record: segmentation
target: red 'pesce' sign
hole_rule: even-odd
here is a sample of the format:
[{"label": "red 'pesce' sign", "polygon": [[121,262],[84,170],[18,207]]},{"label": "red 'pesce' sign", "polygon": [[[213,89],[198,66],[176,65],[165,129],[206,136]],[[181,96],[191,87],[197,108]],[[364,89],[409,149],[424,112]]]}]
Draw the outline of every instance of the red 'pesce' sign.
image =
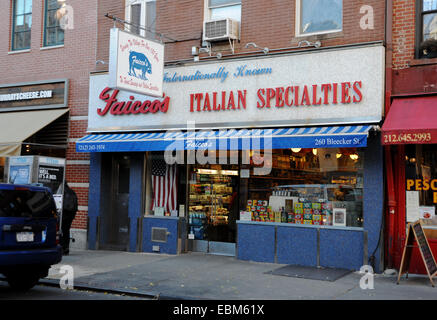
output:
[{"label": "red 'pesce' sign", "polygon": [[134,99],[136,98],[133,95],[129,96],[129,101],[118,101],[117,96],[120,90],[115,90],[109,95],[111,88],[107,87],[103,89],[99,96],[100,99],[106,102],[105,108],[97,108],[97,114],[104,117],[108,112],[112,115],[119,115],[136,114],[143,113],[141,114],[161,112],[166,113],[169,107],[170,97],[165,97],[165,93],[163,100],[154,99],[153,101],[149,100],[142,101]]}]

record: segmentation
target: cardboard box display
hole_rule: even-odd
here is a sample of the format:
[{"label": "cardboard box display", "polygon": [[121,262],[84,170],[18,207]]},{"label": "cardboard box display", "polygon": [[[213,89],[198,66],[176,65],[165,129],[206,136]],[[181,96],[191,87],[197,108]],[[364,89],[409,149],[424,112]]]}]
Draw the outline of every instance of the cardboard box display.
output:
[{"label": "cardboard box display", "polygon": [[296,209],[294,210],[303,209],[303,203],[295,203],[294,208]]},{"label": "cardboard box display", "polygon": [[325,215],[332,215],[332,210],[328,209],[322,209],[322,214]]},{"label": "cardboard box display", "polygon": [[304,214],[303,217],[304,220],[312,220],[313,215],[311,214]]},{"label": "cardboard box display", "polygon": [[322,221],[322,216],[320,215],[313,215],[312,220],[315,221]]},{"label": "cardboard box display", "polygon": [[306,203],[303,203],[303,208],[306,209],[312,209],[312,203],[308,202],[304,202]]},{"label": "cardboard box display", "polygon": [[311,220],[303,220],[303,224],[312,225],[313,223],[313,221]]},{"label": "cardboard box display", "polygon": [[322,209],[325,209],[332,210],[332,203],[330,202],[326,202],[321,204],[322,205]]},{"label": "cardboard box display", "polygon": [[321,203],[317,203],[319,202],[315,203],[312,203],[312,209],[315,209],[320,210],[321,208]]}]

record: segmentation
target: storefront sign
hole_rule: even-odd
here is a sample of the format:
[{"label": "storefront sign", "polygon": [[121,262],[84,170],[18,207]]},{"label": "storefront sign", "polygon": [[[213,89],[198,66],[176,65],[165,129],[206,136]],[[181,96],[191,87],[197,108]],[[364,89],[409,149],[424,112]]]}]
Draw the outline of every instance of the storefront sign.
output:
[{"label": "storefront sign", "polygon": [[[107,109],[110,96],[102,99],[102,91],[108,87],[109,77],[105,74],[95,74],[90,77],[90,86],[88,132],[187,129],[187,122],[194,122],[196,128],[218,129],[223,128],[256,128],[274,126],[303,126],[369,123],[376,123],[382,120],[384,84],[384,47],[379,45],[347,49],[319,51],[310,53],[227,61],[222,60],[215,63],[193,63],[185,66],[165,68],[163,79],[165,96],[172,102],[169,108],[160,109],[155,101],[156,112],[152,115],[140,113],[151,113],[151,108],[141,108],[138,101],[157,100],[148,96],[137,96],[122,90],[117,93],[117,101],[131,102],[130,107],[115,107],[111,115],[111,108]],[[101,113],[106,110],[105,116],[101,117]]]},{"label": "storefront sign", "polygon": [[4,85],[0,86],[0,112],[5,111],[18,111],[36,109],[40,109],[66,107],[67,105],[68,93],[67,94],[68,84],[67,80],[53,80],[55,81],[43,82],[33,82],[9,85]]},{"label": "storefront sign", "polygon": [[433,203],[437,203],[437,179],[407,179],[406,185],[407,191],[427,191],[432,190],[433,192]]},{"label": "storefront sign", "polygon": [[129,101],[118,101],[117,96],[120,90],[113,90],[111,94],[110,93],[111,89],[107,87],[101,93],[99,98],[107,103],[103,109],[97,109],[97,114],[101,116],[105,116],[108,112],[112,115],[121,115],[136,114],[140,113],[144,114],[146,113],[167,112],[169,106],[170,98],[166,96],[162,101],[157,99],[153,100],[143,100],[145,101],[135,100],[134,96],[129,96]]},{"label": "storefront sign", "polygon": [[113,28],[111,32],[110,40],[109,85],[111,88],[130,91],[158,97],[162,97],[162,93],[164,54],[164,45],[146,39],[136,35]]},{"label": "storefront sign", "polygon": [[432,132],[420,132],[416,133],[386,133],[382,135],[383,143],[384,144],[406,144],[410,143],[415,144],[428,143],[432,143],[435,139]]}]

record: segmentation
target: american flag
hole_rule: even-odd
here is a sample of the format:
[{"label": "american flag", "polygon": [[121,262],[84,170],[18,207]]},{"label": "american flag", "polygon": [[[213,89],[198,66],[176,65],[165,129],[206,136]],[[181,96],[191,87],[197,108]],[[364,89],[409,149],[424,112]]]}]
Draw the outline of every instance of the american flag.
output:
[{"label": "american flag", "polygon": [[165,212],[170,212],[177,209],[177,181],[176,177],[177,173],[177,165],[169,165],[162,159],[153,159],[151,169],[152,181],[153,194],[152,211],[157,207],[164,207]]}]

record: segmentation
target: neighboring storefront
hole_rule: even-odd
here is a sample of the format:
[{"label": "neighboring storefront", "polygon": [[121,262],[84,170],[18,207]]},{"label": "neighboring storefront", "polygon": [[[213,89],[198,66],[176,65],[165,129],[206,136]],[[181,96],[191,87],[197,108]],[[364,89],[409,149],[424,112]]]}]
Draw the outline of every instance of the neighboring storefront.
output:
[{"label": "neighboring storefront", "polygon": [[108,87],[108,73],[95,73],[90,76],[88,135],[76,141],[76,151],[91,153],[90,186],[88,209],[88,247],[155,252],[177,253],[189,250],[236,255],[238,259],[281,263],[358,269],[370,261],[381,271],[381,258],[383,203],[383,165],[381,139],[378,129],[383,115],[384,73],[384,48],[381,43],[361,46],[312,50],[290,54],[192,63],[164,69],[164,97],[159,99],[125,91],[113,90]]},{"label": "neighboring storefront", "polygon": [[65,158],[66,154],[68,134],[68,80],[64,79],[56,80],[0,85],[0,125],[1,129],[0,134],[0,181],[8,181],[8,158],[12,156],[39,156]]},{"label": "neighboring storefront", "polygon": [[[422,95],[394,97],[389,112],[382,128],[382,143],[386,146],[388,193],[388,202],[390,209],[388,216],[389,225],[388,236],[391,241],[388,249],[396,267],[399,266],[407,230],[408,223],[414,222],[420,219],[435,257],[437,253],[437,219],[435,209],[437,202],[437,127],[435,123],[436,116],[437,94],[424,94]],[[415,248],[412,254],[410,273],[426,273],[419,251]]]}]

